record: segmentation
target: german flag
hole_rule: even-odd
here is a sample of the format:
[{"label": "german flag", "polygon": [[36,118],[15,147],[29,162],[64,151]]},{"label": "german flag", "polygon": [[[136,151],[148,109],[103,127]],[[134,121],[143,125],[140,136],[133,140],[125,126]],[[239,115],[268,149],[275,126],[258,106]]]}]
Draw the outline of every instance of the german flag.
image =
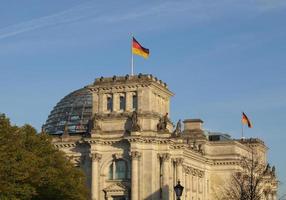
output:
[{"label": "german flag", "polygon": [[140,44],[134,37],[132,37],[133,41],[132,39],[132,53],[143,57],[146,59],[149,57],[149,49],[145,48],[142,46]]},{"label": "german flag", "polygon": [[242,112],[242,124],[244,124],[248,126],[250,128],[252,128],[252,124],[244,112]]}]

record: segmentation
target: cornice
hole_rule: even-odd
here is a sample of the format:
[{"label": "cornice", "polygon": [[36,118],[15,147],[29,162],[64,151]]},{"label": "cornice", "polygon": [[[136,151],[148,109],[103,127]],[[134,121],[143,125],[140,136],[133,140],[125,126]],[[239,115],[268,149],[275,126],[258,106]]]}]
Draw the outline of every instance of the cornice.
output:
[{"label": "cornice", "polygon": [[52,144],[58,149],[63,148],[67,148],[76,147],[77,146],[76,142],[56,142]]},{"label": "cornice", "polygon": [[240,163],[240,160],[230,161],[216,161],[214,160],[212,164],[215,165],[223,166],[222,165],[224,166],[227,165],[238,165],[239,167]]},{"label": "cornice", "polygon": [[185,170],[186,174],[188,174],[199,177],[200,178],[204,177],[205,173],[205,172],[199,169],[197,169],[187,165],[183,165],[183,169]]},{"label": "cornice", "polygon": [[118,84],[110,85],[104,85],[88,86],[88,88],[91,92],[100,93],[98,94],[102,93],[102,94],[113,91],[123,91],[131,89],[135,89],[148,87],[151,84],[145,83],[146,84],[138,83],[128,83],[124,85],[120,85],[118,82]]}]

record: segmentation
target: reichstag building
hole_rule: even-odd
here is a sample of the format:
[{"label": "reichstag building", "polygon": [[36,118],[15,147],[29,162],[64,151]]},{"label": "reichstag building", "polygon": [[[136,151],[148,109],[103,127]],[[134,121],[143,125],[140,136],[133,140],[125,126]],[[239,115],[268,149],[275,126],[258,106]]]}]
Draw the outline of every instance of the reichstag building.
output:
[{"label": "reichstag building", "polygon": [[[186,119],[173,123],[170,113],[170,100],[173,94],[168,88],[167,84],[152,75],[139,74],[132,76],[118,76],[97,78],[93,83],[71,93],[59,101],[51,112],[43,128],[46,133],[53,136],[53,144],[70,158],[76,167],[81,167],[87,176],[87,184],[90,189],[92,200],[170,200],[176,199],[174,188],[179,182],[184,188],[181,198],[183,200],[215,200],[221,188],[230,178],[234,172],[240,169],[240,162],[242,157],[249,157],[255,153],[261,162],[267,165],[267,146],[259,139],[232,139],[229,135],[206,131],[205,132],[202,119]],[[276,200],[277,192],[277,180],[275,176],[275,168],[268,166],[265,174],[264,195],[264,200]]]}]

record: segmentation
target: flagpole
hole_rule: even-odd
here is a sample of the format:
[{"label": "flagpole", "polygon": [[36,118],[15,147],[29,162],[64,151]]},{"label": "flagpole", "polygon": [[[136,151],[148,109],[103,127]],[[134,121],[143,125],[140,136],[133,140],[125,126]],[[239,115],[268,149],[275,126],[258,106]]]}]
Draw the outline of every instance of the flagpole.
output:
[{"label": "flagpole", "polygon": [[244,139],[244,132],[243,123],[241,123],[242,136],[242,139]]},{"label": "flagpole", "polygon": [[131,76],[135,75],[134,74],[134,61],[132,47],[133,49],[133,35],[131,32]]},{"label": "flagpole", "polygon": [[[241,127],[242,135],[242,139],[244,139],[244,129],[242,119],[241,122]],[[243,112],[242,113],[243,115]]]}]

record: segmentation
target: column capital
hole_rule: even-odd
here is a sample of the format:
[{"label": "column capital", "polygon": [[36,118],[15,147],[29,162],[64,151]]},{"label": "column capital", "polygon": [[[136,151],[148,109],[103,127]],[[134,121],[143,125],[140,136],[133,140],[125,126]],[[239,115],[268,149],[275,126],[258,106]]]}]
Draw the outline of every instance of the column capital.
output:
[{"label": "column capital", "polygon": [[184,158],[176,158],[174,159],[177,165],[182,165],[184,161]]},{"label": "column capital", "polygon": [[137,151],[132,151],[131,153],[130,151],[130,155],[133,161],[133,158],[135,160],[139,160],[141,157],[141,153]]},{"label": "column capital", "polygon": [[96,153],[91,153],[90,156],[93,162],[94,161],[98,161],[99,162],[101,160],[102,156],[102,154]]},{"label": "column capital", "polygon": [[158,157],[162,159],[163,162],[164,160],[164,162],[169,160],[170,158],[170,154],[168,153],[160,153],[162,154],[158,154]]}]

